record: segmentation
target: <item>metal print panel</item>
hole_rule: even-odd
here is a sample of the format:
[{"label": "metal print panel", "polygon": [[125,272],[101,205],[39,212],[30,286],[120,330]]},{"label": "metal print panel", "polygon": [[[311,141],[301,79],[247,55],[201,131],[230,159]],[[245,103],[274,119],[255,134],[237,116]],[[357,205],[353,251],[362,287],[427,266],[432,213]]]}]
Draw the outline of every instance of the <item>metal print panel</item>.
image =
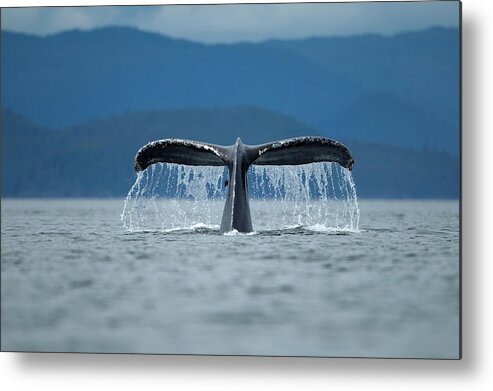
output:
[{"label": "metal print panel", "polygon": [[2,197],[1,208],[1,347],[3,351],[401,358],[460,359],[460,3],[456,1],[420,2],[385,2],[8,8],[1,10]]}]

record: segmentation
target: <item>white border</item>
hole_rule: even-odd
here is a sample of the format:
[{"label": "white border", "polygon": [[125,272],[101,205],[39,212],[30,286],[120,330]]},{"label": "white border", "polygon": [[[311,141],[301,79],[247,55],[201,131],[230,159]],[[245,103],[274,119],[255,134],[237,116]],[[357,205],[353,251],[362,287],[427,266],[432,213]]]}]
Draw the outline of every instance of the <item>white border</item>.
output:
[{"label": "white border", "polygon": [[[493,6],[491,0],[463,0],[463,241],[463,361],[344,359],[214,357],[34,354],[0,353],[0,387],[4,390],[46,389],[50,390],[139,389],[157,388],[165,390],[245,389],[250,391],[260,389],[307,390],[351,390],[355,389],[374,390],[490,390],[493,383],[493,322],[491,301],[493,297],[493,256],[490,244],[491,240],[490,221],[493,198],[491,179],[493,135],[492,113],[493,103],[492,62],[493,24],[491,18]],[[0,0],[0,6],[41,5],[66,5],[196,3],[201,1],[104,1],[50,1]],[[218,0],[214,3],[232,2]]]}]

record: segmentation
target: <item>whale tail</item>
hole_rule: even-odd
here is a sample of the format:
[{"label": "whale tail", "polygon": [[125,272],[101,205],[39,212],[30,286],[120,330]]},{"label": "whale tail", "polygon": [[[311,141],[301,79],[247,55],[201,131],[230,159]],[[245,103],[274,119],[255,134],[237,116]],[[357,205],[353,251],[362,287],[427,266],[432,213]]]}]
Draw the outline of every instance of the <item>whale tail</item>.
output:
[{"label": "whale tail", "polygon": [[[322,137],[298,137],[255,146],[244,145],[244,154],[242,164],[248,168],[251,164],[260,165],[298,165],[316,162],[337,162],[342,166],[351,170],[354,163],[353,159],[347,147],[337,141]],[[229,166],[237,155],[233,150],[236,144],[232,146],[223,146],[179,139],[166,139],[148,143],[139,150],[135,158],[135,171],[143,171],[150,165],[161,162],[200,166]]]},{"label": "whale tail", "polygon": [[199,166],[221,166],[227,164],[227,147],[187,140],[173,139],[165,139],[151,142],[142,147],[135,156],[134,167],[137,172],[145,170],[150,165],[160,162]]},{"label": "whale tail", "polygon": [[221,222],[220,232],[224,233],[233,230],[240,232],[249,232],[253,231],[250,212],[248,195],[247,172],[250,165],[297,165],[315,162],[337,162],[342,166],[351,170],[354,162],[348,149],[340,143],[330,139],[319,137],[300,137],[254,146],[244,145],[239,138],[234,145],[227,147],[186,140],[172,139],[155,141],[146,145],[139,150],[135,158],[135,171],[143,171],[150,165],[160,162],[205,166],[228,166],[228,192]]},{"label": "whale tail", "polygon": [[354,161],[347,147],[340,143],[334,140],[322,137],[299,137],[251,147],[247,147],[247,153],[251,155],[253,165],[298,165],[319,162],[336,162],[345,168],[352,170]]}]

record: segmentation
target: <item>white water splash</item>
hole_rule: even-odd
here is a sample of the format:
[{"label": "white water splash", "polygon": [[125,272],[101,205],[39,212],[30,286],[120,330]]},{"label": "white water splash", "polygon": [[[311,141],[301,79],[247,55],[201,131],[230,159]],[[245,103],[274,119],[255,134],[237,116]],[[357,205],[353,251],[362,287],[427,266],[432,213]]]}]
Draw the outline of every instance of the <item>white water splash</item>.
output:
[{"label": "white water splash", "polygon": [[[305,227],[318,226],[339,230],[358,231],[360,213],[357,198],[355,185],[350,171],[334,163],[312,163],[307,165],[289,166],[252,166],[251,180],[250,187],[254,196],[265,203],[270,204],[270,199],[277,200],[280,211],[276,213],[276,229],[279,225],[283,227],[301,226]],[[252,206],[252,220],[255,213]]]},{"label": "white water splash", "polygon": [[219,228],[224,197],[225,193],[224,187],[225,167],[202,167],[157,163],[138,173],[134,184],[126,197],[121,218],[125,228],[131,231],[160,231],[169,232],[175,230],[205,228],[214,229]]},{"label": "white water splash", "polygon": [[[251,166],[248,175],[252,222],[256,231],[282,229],[295,226],[317,231],[357,231],[360,217],[355,185],[350,171],[341,167],[335,163],[314,163],[298,166]],[[204,167],[157,163],[139,173],[126,198],[121,218],[125,228],[131,231],[153,231],[170,232],[184,229],[195,230],[218,230],[221,219],[227,190],[224,186],[227,175],[227,169],[222,167]]]}]

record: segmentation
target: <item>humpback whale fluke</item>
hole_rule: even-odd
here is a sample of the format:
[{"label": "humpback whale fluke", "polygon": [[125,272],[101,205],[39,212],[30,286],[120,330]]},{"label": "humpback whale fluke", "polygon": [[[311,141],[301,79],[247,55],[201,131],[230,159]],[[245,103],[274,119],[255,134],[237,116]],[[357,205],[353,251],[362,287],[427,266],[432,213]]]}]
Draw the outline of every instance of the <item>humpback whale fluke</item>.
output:
[{"label": "humpback whale fluke", "polygon": [[255,146],[244,145],[239,137],[233,146],[222,146],[187,140],[169,139],[154,141],[143,146],[137,153],[135,160],[135,168],[136,172],[145,170],[150,165],[161,162],[200,166],[227,166],[229,170],[229,176],[227,182],[228,192],[221,223],[220,232],[222,233],[234,230],[241,232],[249,232],[253,231],[250,213],[247,180],[247,172],[250,165],[297,165],[318,162],[337,162],[343,167],[351,170],[354,162],[348,148],[337,141],[322,137],[298,137]]}]

